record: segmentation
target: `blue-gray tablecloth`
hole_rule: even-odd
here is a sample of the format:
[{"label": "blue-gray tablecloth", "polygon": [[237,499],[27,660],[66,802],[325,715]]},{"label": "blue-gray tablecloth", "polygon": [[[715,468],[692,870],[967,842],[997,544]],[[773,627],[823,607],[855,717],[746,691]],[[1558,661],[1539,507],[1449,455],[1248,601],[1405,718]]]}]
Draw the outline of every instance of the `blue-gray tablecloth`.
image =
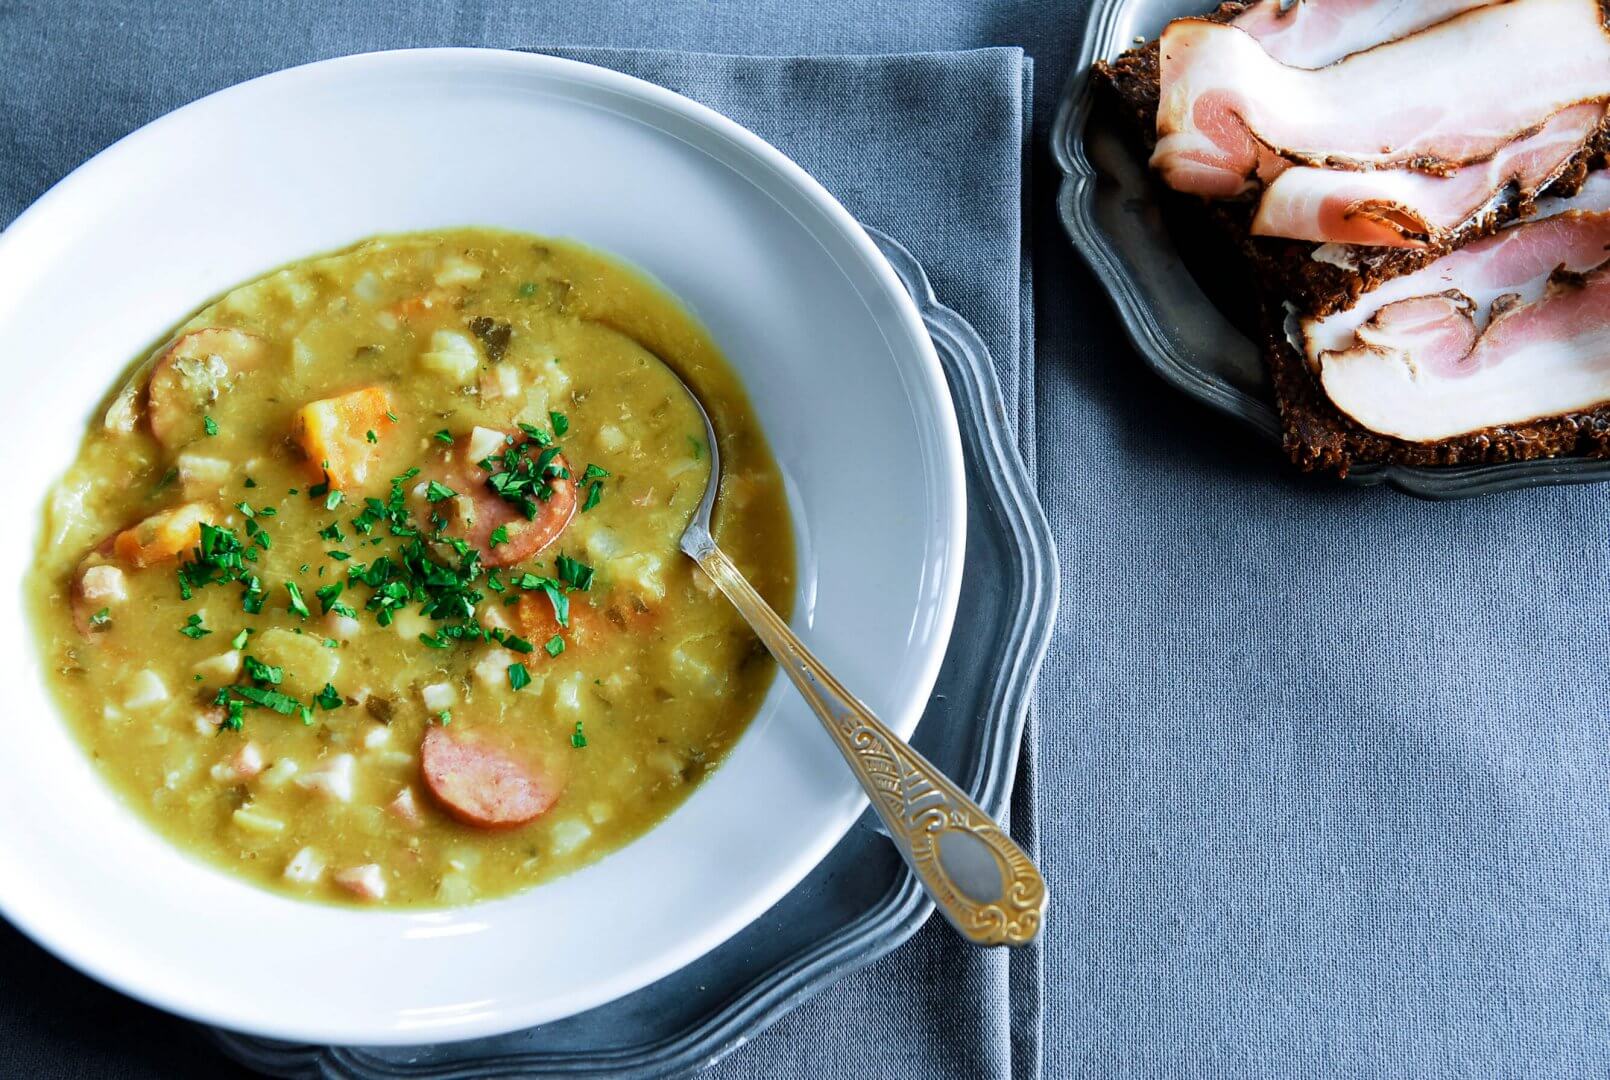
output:
[{"label": "blue-gray tablecloth", "polygon": [[[613,62],[716,104],[785,148],[865,219],[907,242],[927,264],[941,299],[974,321],[995,352],[1059,542],[1065,597],[1014,813],[1019,831],[1036,825],[1056,904],[1043,955],[1013,963],[965,955],[933,924],[909,946],[809,1003],[717,1068],[721,1076],[1029,1076],[1134,1076],[1572,1076],[1610,1071],[1610,717],[1606,705],[1606,491],[1540,490],[1445,506],[1296,479],[1250,438],[1168,393],[1141,369],[1056,225],[1043,131],[1081,30],[1084,3],[1049,0],[594,0],[584,5],[508,0],[247,0],[181,5],[83,0],[0,0],[0,223],[82,159],[124,132],[204,92],[292,63],[366,49],[424,44],[583,45],[765,54],[886,53],[1021,45],[1033,58],[1037,139],[1026,175],[1012,172],[1014,94],[1028,70],[1013,50],[875,61],[721,61],[618,55]],[[23,1076],[220,1074],[188,1031],[64,971],[8,930],[0,934],[0,1073]],[[1031,328],[1015,287],[1027,266],[1032,255],[1037,303]]]}]

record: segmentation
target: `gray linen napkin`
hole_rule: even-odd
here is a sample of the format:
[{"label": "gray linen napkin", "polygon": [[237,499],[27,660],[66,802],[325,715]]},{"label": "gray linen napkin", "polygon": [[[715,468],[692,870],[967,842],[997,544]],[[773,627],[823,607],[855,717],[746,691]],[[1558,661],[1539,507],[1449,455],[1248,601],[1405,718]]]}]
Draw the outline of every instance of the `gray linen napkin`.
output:
[{"label": "gray linen napkin", "polygon": [[[545,50],[624,71],[686,94],[730,116],[776,144],[826,185],[860,220],[898,238],[925,264],[939,298],[972,322],[991,350],[1021,446],[1032,466],[1032,316],[1022,224],[1031,67],[1017,48],[873,57],[767,58],[630,50]],[[722,1077],[910,1076],[1028,1077],[1039,1073],[1041,985],[1039,952],[983,953],[964,946],[936,919],[906,946],[806,1003],[712,1071]],[[20,105],[0,113],[0,149],[8,166],[0,176],[0,221],[10,221],[45,184],[116,135],[172,105],[172,82],[199,91],[221,82],[215,65],[202,80],[202,55],[177,57],[162,80],[117,67],[58,85],[0,80],[0,99]],[[128,1032],[146,1010],[93,990],[0,923],[0,970],[46,971],[37,982],[0,981],[0,1074],[47,1076],[77,1071],[70,1062],[97,1058],[100,1075],[172,1075],[197,1065],[193,1043],[174,1055],[169,1044],[147,1038],[121,1047],[99,1032]],[[1012,813],[1013,832],[1033,849],[1033,734],[1021,762]],[[114,1017],[90,1031],[63,1032],[56,1018],[87,994]],[[13,38],[13,50],[49,48],[43,37]],[[161,1062],[142,1060],[141,1053],[163,1054]]]}]

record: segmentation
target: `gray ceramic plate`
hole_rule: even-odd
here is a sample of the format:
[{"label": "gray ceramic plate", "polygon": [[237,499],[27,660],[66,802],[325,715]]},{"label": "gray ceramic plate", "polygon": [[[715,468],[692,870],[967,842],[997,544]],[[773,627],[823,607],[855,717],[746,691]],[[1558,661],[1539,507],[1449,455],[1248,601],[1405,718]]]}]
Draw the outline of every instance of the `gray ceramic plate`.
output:
[{"label": "gray ceramic plate", "polygon": [[[1257,347],[1209,298],[1189,268],[1158,211],[1147,170],[1092,101],[1091,66],[1097,59],[1111,59],[1140,40],[1153,39],[1170,19],[1212,10],[1214,0],[1094,0],[1080,53],[1058,109],[1051,136],[1053,151],[1063,174],[1058,205],[1064,226],[1111,298],[1130,339],[1152,369],[1173,386],[1246,424],[1276,444],[1281,432],[1272,394]],[[1610,479],[1610,461],[1574,457],[1471,467],[1427,468],[1380,466],[1355,468],[1346,480],[1361,485],[1386,484],[1425,499],[1452,499],[1547,484],[1571,484]]]},{"label": "gray ceramic plate", "polygon": [[[717,1061],[828,984],[882,956],[915,934],[933,908],[869,812],[804,882],[754,924],[680,972],[615,1002],[539,1028],[468,1042],[408,1048],[340,1048],[292,1045],[220,1031],[213,1034],[226,1053],[252,1068],[277,1076],[338,1078],[657,1077],[694,1072]],[[869,229],[916,300],[948,377],[960,425],[967,470],[968,530],[963,588],[968,600],[970,649],[948,655],[913,743],[996,816],[1005,810],[1036,677],[1049,642],[1058,593],[1057,565],[1048,526],[1034,495],[1034,485],[1013,442],[990,355],[970,324],[937,302],[917,261],[893,240]]]}]

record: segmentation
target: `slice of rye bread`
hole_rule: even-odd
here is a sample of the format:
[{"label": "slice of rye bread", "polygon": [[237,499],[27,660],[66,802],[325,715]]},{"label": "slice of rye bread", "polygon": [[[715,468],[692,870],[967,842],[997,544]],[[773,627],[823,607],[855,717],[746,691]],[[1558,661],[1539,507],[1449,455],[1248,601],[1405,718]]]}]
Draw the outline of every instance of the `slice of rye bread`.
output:
[{"label": "slice of rye bread", "polygon": [[[1335,408],[1284,333],[1286,305],[1319,316],[1349,307],[1363,293],[1392,278],[1417,270],[1457,247],[1483,236],[1532,209],[1533,200],[1513,200],[1468,226],[1442,247],[1417,250],[1348,248],[1352,267],[1312,258],[1320,244],[1250,235],[1257,195],[1241,200],[1211,201],[1169,190],[1159,182],[1155,186],[1175,214],[1184,213],[1209,225],[1208,234],[1245,268],[1260,299],[1262,346],[1281,414],[1284,448],[1296,465],[1306,470],[1332,470],[1344,476],[1352,466],[1377,463],[1429,466],[1475,465],[1567,455],[1610,457],[1610,406],[1526,423],[1492,428],[1432,443],[1409,442],[1369,431]],[[1148,157],[1155,143],[1155,118],[1159,94],[1158,44],[1155,40],[1095,66],[1098,87],[1138,149]],[[1610,152],[1610,124],[1605,123],[1557,179],[1535,197],[1575,195],[1591,168],[1604,167]],[[1227,22],[1251,5],[1231,0],[1203,18]],[[1610,19],[1610,0],[1601,1]]]},{"label": "slice of rye bread", "polygon": [[1282,308],[1265,308],[1262,345],[1280,406],[1283,448],[1297,466],[1305,470],[1328,470],[1344,476],[1356,465],[1383,463],[1417,466],[1468,466],[1560,456],[1610,457],[1610,406],[1517,424],[1493,427],[1434,442],[1411,442],[1367,430],[1335,407],[1312,374],[1303,356],[1286,338]]}]

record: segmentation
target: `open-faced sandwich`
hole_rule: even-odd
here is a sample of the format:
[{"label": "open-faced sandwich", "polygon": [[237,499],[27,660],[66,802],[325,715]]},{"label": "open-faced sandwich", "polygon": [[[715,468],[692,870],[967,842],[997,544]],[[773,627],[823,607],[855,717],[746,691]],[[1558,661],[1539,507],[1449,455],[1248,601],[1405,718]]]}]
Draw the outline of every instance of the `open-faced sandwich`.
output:
[{"label": "open-faced sandwich", "polygon": [[1282,414],[1285,447],[1297,465],[1341,471],[1362,463],[1456,465],[1567,455],[1610,456],[1610,174],[1600,173],[1610,149],[1610,32],[1603,0],[1256,0],[1169,23],[1159,38],[1096,68],[1102,86],[1170,193],[1238,255],[1260,300],[1265,352]]}]

